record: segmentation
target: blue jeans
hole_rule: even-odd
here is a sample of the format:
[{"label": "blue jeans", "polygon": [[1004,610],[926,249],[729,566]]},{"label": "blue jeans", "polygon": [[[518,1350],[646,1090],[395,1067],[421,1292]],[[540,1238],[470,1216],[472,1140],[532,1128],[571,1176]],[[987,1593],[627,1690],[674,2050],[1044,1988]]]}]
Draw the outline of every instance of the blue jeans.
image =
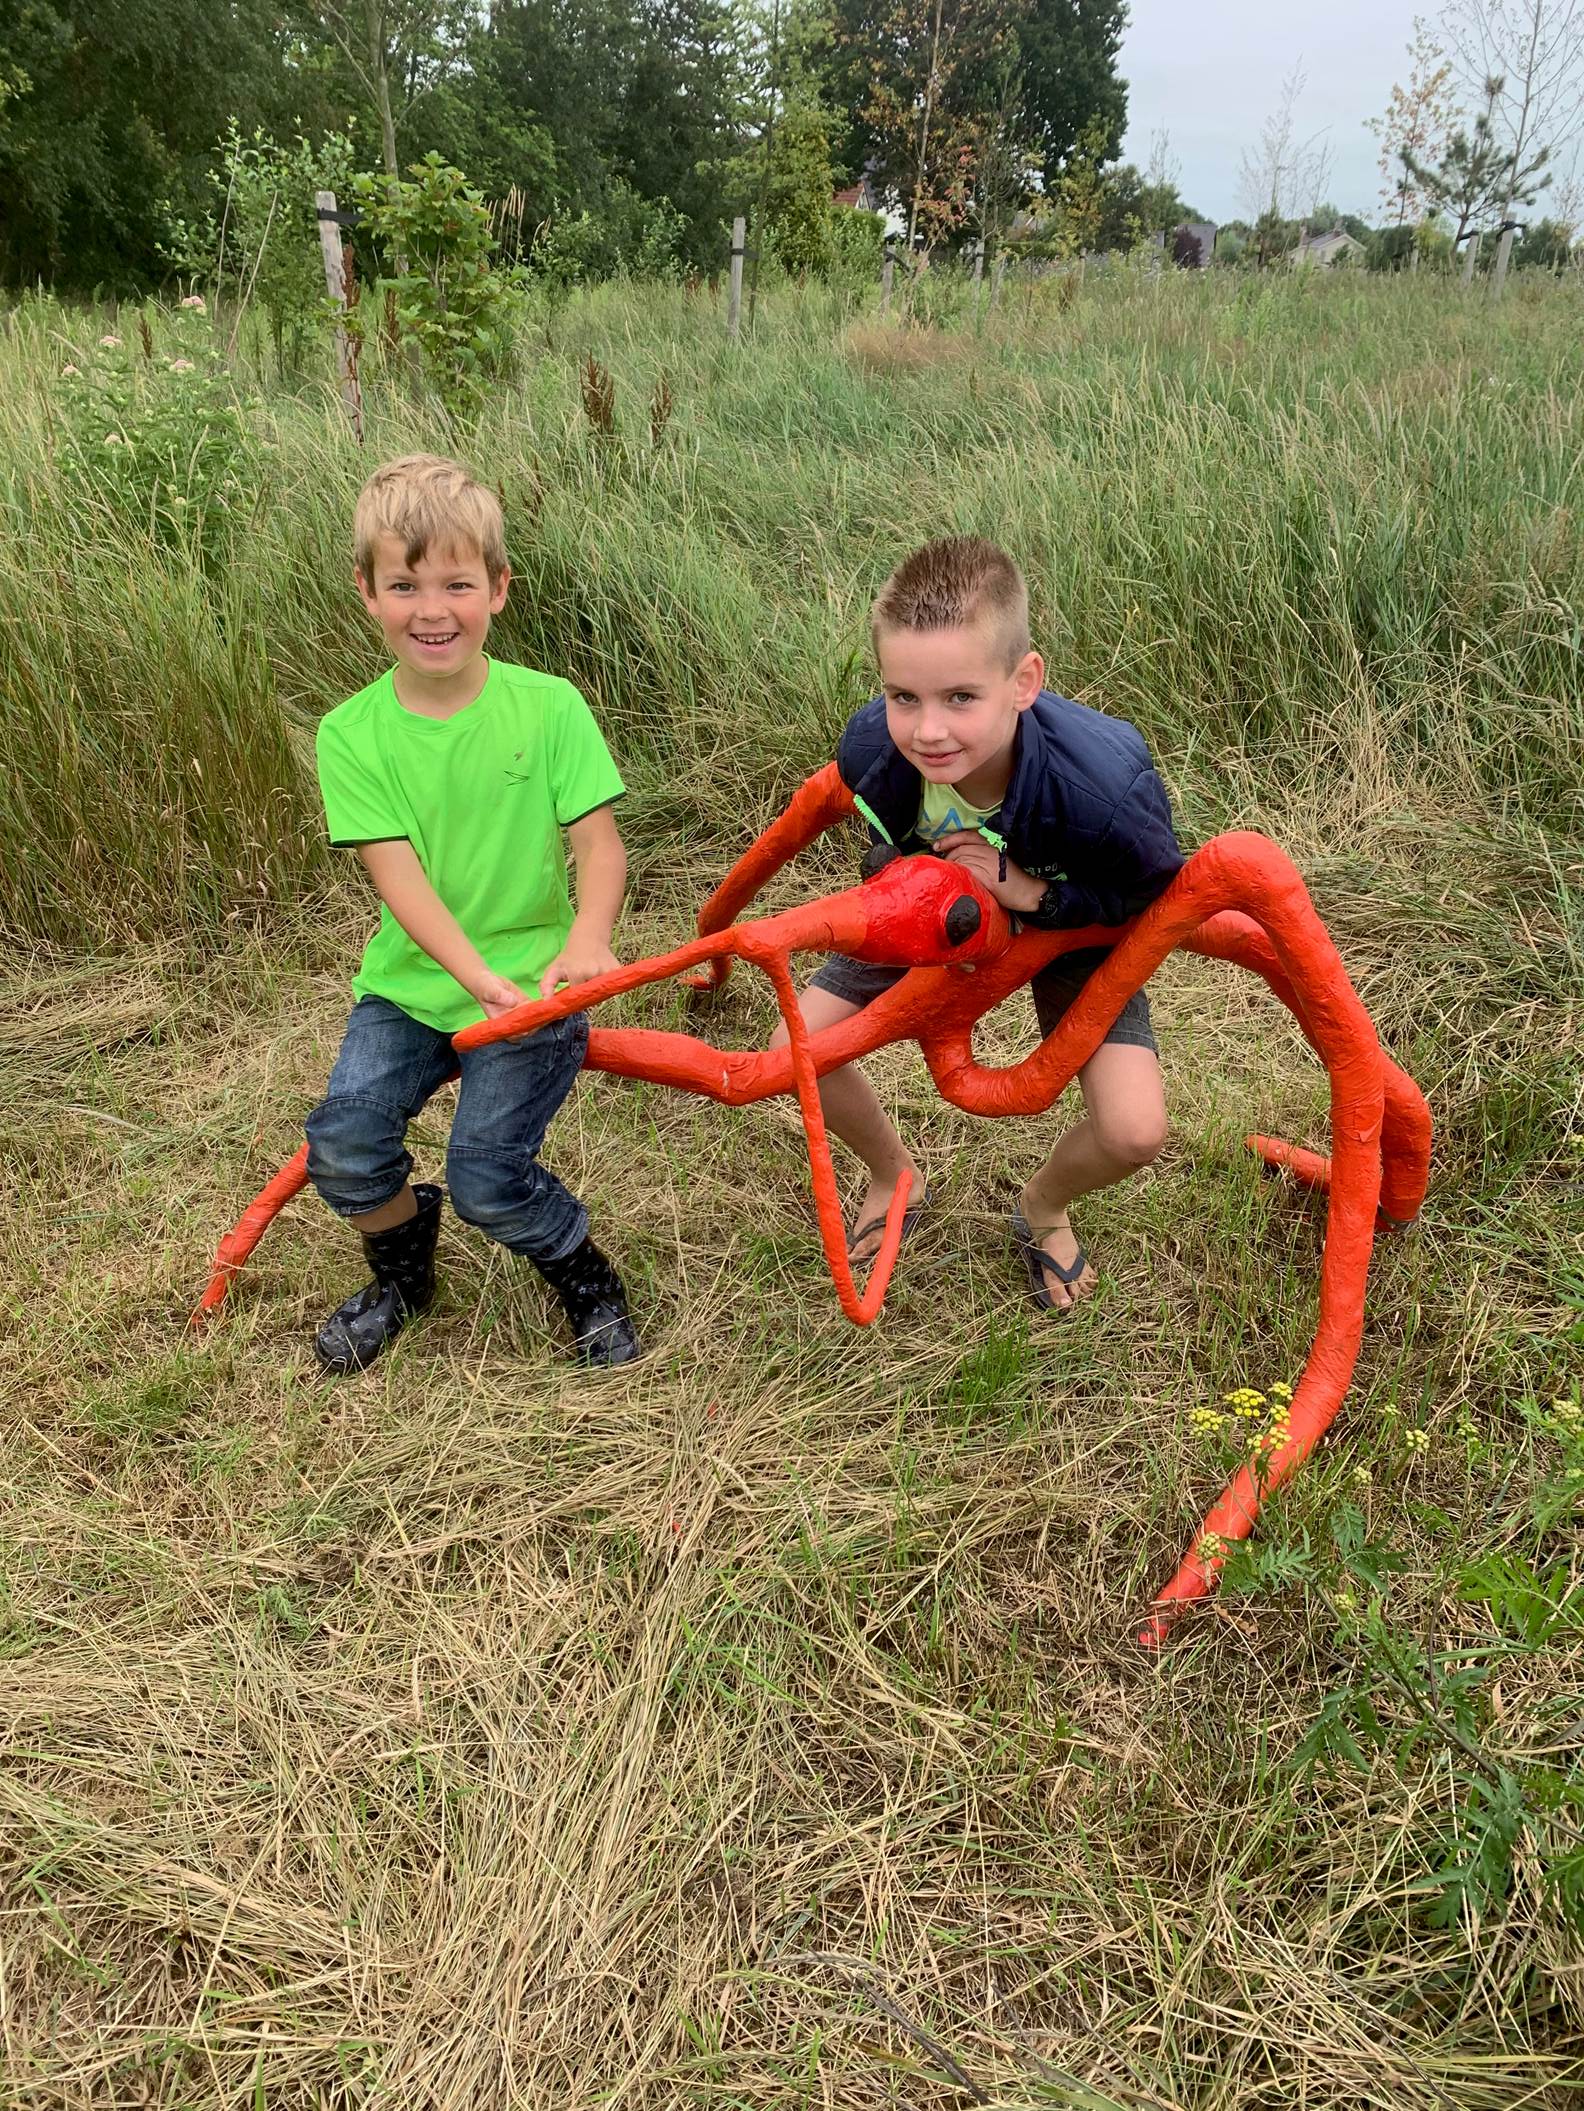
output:
[{"label": "blue jeans", "polygon": [[510,1250],[549,1262],[573,1252],[588,1234],[585,1207],[536,1160],[549,1123],[572,1087],[588,1043],[587,1015],[575,1014],[520,1040],[495,1043],[459,1056],[448,1035],[425,1025],[382,997],[366,996],[354,1005],[324,1099],[307,1120],[309,1177],[333,1212],[347,1218],[377,1209],[400,1191],[413,1169],[404,1136],[409,1122],[441,1085],[460,1071],[460,1092],[447,1152],[446,1177],[455,1213]]}]

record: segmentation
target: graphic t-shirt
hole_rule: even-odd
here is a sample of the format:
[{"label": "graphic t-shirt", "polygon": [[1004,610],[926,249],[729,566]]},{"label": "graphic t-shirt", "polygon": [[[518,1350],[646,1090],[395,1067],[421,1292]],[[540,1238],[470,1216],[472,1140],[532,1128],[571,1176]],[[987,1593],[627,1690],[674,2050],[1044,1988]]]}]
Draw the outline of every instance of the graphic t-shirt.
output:
[{"label": "graphic t-shirt", "polygon": [[968,800],[954,786],[922,780],[921,807],[915,831],[921,839],[932,844],[949,834],[962,831],[980,831],[989,834],[997,848],[1001,847],[999,828],[1000,807],[981,808]]},{"label": "graphic t-shirt", "polygon": [[[583,695],[565,680],[491,660],[480,696],[447,720],[426,718],[401,706],[390,671],[324,717],[316,735],[319,779],[331,841],[342,848],[392,838],[410,841],[431,885],[490,968],[532,993],[566,940],[572,915],[561,829],[624,794],[622,781]],[[481,1009],[451,975],[412,941],[383,904],[379,923],[352,985],[357,996],[378,994],[431,1027],[450,1034],[484,1016]]]}]

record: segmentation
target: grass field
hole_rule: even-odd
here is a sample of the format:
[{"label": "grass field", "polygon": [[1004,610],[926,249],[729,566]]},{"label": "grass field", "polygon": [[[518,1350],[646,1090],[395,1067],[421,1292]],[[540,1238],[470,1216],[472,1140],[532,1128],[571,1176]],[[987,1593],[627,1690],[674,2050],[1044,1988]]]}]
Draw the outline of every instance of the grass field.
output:
[{"label": "grass field", "polygon": [[[368,452],[353,447],[331,388],[244,370],[230,529],[195,538],[92,450],[61,367],[139,352],[136,321],[27,303],[0,321],[0,1383],[0,2105],[43,2107],[740,2107],[1545,2111],[1584,2099],[1584,1044],[1584,351],[1579,287],[1518,284],[1502,309],[1445,284],[1323,279],[1019,289],[995,318],[900,333],[827,296],[777,291],[734,353],[708,294],[607,288],[544,315],[474,434],[449,436],[370,368]],[[1181,955],[1151,985],[1175,1130],[1160,1164],[1086,1215],[1104,1294],[1069,1324],[1026,1313],[1003,1214],[1045,1137],[948,1111],[903,1049],[875,1072],[945,1201],[904,1256],[881,1323],[852,1331],[824,1281],[792,1109],[734,1111],[599,1077],[583,1080],[548,1149],[630,1275],[649,1360],[597,1382],[571,1371],[530,1272],[448,1224],[437,1310],[361,1382],[320,1379],[310,1332],[358,1273],[343,1236],[307,1198],[282,1219],[207,1338],[183,1331],[218,1231],[296,1142],[336,1044],[369,897],[319,843],[309,764],[313,720],[380,664],[347,580],[346,523],[365,461],[416,443],[461,447],[506,490],[517,578],[498,646],[583,684],[629,777],[630,957],[680,940],[704,891],[811,768],[865,687],[863,611],[898,550],[946,527],[997,533],[1027,565],[1052,685],[1135,718],[1154,746],[1190,845],[1230,826],[1263,828],[1295,856],[1389,1047],[1429,1093],[1439,1132],[1423,1223],[1377,1253],[1359,1375],[1342,1418],[1212,1602],[1154,1659],[1131,1639],[1231,1456],[1188,1419],[1232,1388],[1295,1379],[1312,1334],[1321,1219],[1240,1152],[1251,1127],[1324,1144],[1324,1077],[1259,984]],[[731,1046],[766,1035],[770,1001],[744,976],[708,1029]],[[778,883],[777,902],[844,882],[850,844]],[[616,430],[586,415],[578,371],[592,355],[614,378]],[[149,316],[156,375],[192,319]],[[992,1023],[992,1049],[1029,1044],[1023,1002]],[[444,1143],[440,1105],[417,1125],[426,1170]],[[219,484],[194,454],[193,513]]]}]

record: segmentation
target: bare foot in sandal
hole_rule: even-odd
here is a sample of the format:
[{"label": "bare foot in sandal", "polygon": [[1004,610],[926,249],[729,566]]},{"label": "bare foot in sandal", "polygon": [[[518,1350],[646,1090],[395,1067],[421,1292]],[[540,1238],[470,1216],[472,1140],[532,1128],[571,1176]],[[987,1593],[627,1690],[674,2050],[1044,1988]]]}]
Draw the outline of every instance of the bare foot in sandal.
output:
[{"label": "bare foot in sandal", "polygon": [[1051,1309],[1067,1312],[1089,1297],[1097,1287],[1098,1277],[1073,1228],[1067,1210],[1052,1212],[1047,1204],[1043,1204],[1031,1185],[1020,1196],[1020,1207],[1033,1247],[1056,1265],[1052,1269],[1033,1264],[1048,1295]]},{"label": "bare foot in sandal", "polygon": [[[883,1238],[886,1215],[898,1175],[873,1177],[857,1209],[848,1242],[848,1263],[854,1270],[869,1266],[878,1254]],[[903,1222],[904,1240],[927,1205],[926,1181],[921,1170],[910,1157],[901,1170],[909,1170],[912,1176]]]}]

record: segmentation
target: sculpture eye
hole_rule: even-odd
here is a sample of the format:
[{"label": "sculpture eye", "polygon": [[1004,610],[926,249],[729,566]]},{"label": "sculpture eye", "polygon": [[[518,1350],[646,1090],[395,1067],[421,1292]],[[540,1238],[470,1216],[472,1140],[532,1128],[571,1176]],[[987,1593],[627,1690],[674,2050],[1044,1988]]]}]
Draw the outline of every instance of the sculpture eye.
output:
[{"label": "sculpture eye", "polygon": [[981,912],[978,903],[970,896],[965,895],[957,898],[947,910],[944,922],[945,935],[950,945],[961,946],[978,933],[981,923]]}]

